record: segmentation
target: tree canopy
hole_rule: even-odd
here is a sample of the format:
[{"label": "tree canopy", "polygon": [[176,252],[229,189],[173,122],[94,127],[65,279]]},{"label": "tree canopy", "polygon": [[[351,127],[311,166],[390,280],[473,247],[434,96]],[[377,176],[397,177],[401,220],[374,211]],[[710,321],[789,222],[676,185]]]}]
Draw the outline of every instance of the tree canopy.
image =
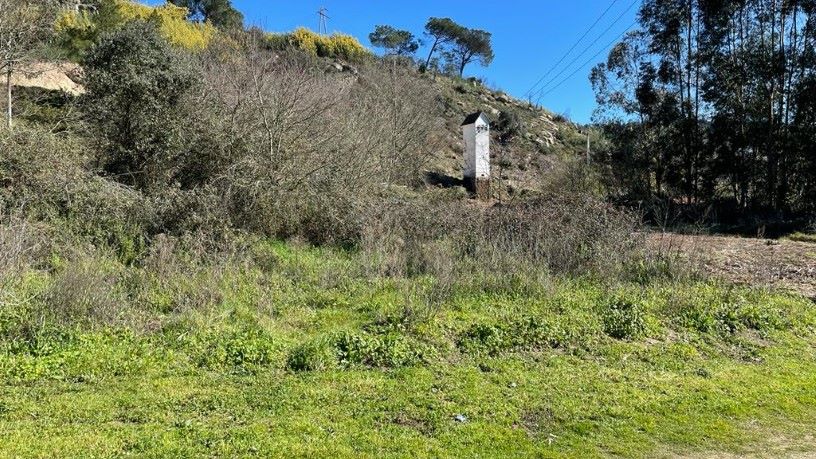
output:
[{"label": "tree canopy", "polygon": [[242,27],[244,18],[242,13],[233,7],[230,0],[170,0],[170,2],[178,6],[186,7],[188,10],[188,18],[195,21],[202,22],[209,22],[219,29],[236,29]]},{"label": "tree canopy", "polygon": [[442,18],[430,17],[425,26],[425,32],[433,41],[425,65],[429,65],[434,54],[439,48],[455,41],[457,37],[466,29],[449,18]]},{"label": "tree canopy", "polygon": [[471,29],[458,24],[449,18],[441,18],[431,17],[425,25],[425,33],[433,40],[430,51],[425,63],[426,68],[430,65],[435,52],[440,51],[451,71],[456,71],[461,77],[466,66],[473,62],[478,62],[485,66],[490,64],[494,58],[490,33],[479,29]]},{"label": "tree canopy", "polygon": [[377,25],[374,31],[369,35],[369,39],[372,45],[379,48],[384,48],[388,54],[402,56],[412,55],[419,48],[419,42],[413,34],[406,30],[400,30],[388,25]]},{"label": "tree canopy", "polygon": [[477,29],[464,29],[456,36],[452,46],[448,53],[452,61],[456,64],[461,77],[466,66],[473,62],[478,62],[485,67],[490,64],[494,57],[491,41],[491,33]]},{"label": "tree canopy", "polygon": [[816,98],[816,3],[812,1],[787,2],[763,0],[723,2],[644,0],[639,16],[640,30],[629,33],[593,71],[591,77],[599,105],[595,118],[605,124],[616,145],[606,156],[629,198],[639,201],[657,198],[703,208],[715,204],[735,212],[763,213],[780,217],[812,214],[816,209],[816,158],[813,154]]}]

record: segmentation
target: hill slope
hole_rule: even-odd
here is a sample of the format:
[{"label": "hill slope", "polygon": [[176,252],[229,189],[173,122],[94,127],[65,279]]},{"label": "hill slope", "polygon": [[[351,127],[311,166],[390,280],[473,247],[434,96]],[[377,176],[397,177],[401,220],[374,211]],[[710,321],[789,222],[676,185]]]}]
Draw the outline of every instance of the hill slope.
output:
[{"label": "hill slope", "polygon": [[[467,80],[442,76],[428,77],[442,105],[442,123],[445,128],[427,166],[431,185],[457,183],[462,174],[463,158],[462,154],[463,148],[460,123],[468,114],[478,111],[486,113],[491,120],[493,128],[492,132],[491,159],[495,190],[501,190],[502,194],[537,188],[543,176],[559,164],[583,154],[585,150],[586,130],[561,116],[512,97],[501,91],[490,89],[474,78]],[[75,63],[37,62],[16,73],[13,85],[23,88],[36,88],[48,91],[61,91],[73,96],[79,95],[84,91],[81,83],[81,71]],[[502,133],[508,130],[500,125],[500,120],[509,114],[517,122],[515,135],[504,141],[500,140]],[[331,62],[328,68],[358,73],[357,69],[341,62]]]},{"label": "hill slope", "polygon": [[[503,92],[490,89],[474,79],[466,80],[438,77],[432,80],[445,101],[444,115],[447,134],[443,147],[437,152],[430,166],[430,170],[454,177],[461,177],[463,148],[460,124],[466,115],[480,110],[489,116],[492,123],[491,167],[494,177],[494,182],[500,189],[512,192],[517,190],[536,189],[540,183],[543,175],[562,162],[582,154],[585,150],[585,130],[561,116],[512,97]],[[518,123],[516,128],[518,132],[505,142],[500,141],[501,131],[508,131],[500,122],[503,113]]]}]

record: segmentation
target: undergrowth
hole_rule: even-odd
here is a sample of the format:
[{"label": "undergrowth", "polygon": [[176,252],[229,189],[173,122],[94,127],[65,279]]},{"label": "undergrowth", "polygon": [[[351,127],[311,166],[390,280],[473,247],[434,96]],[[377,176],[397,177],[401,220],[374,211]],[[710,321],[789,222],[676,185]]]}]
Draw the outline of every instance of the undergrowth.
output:
[{"label": "undergrowth", "polygon": [[[812,302],[795,296],[708,281],[661,279],[625,281],[551,275],[529,279],[520,271],[518,282],[486,287],[470,279],[452,279],[450,287],[439,292],[435,277],[371,277],[360,264],[368,259],[357,252],[259,240],[244,245],[244,251],[219,260],[191,262],[188,252],[154,251],[135,263],[125,263],[114,252],[55,257],[46,265],[27,268],[4,287],[0,312],[0,428],[8,440],[0,448],[3,454],[80,456],[92,451],[105,456],[131,451],[149,455],[272,455],[300,444],[299,454],[315,456],[402,455],[431,450],[429,456],[482,451],[497,455],[593,456],[609,454],[639,457],[664,444],[676,448],[700,447],[711,441],[734,452],[756,440],[740,424],[756,418],[773,429],[788,424],[767,406],[782,405],[801,423],[816,413],[816,401],[805,394],[816,386],[804,355],[812,351],[816,314]],[[51,431],[49,444],[26,440],[43,429]],[[330,445],[317,442],[329,432],[343,433],[343,439]],[[143,443],[158,433],[191,439]],[[95,437],[94,445],[73,446],[78,435]],[[386,433],[396,440],[385,447],[374,437]],[[124,422],[120,427],[87,430],[93,426]],[[65,404],[90,407],[67,414]],[[298,430],[314,423],[324,430]]]}]

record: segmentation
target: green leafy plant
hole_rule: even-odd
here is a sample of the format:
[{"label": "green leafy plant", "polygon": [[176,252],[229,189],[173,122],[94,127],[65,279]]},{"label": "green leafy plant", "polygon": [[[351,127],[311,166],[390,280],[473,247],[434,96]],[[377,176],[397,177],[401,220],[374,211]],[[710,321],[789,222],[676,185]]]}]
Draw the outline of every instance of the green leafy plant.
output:
[{"label": "green leafy plant", "polygon": [[273,364],[278,348],[271,336],[258,329],[248,329],[222,333],[215,333],[205,336],[204,340],[195,345],[198,355],[196,360],[198,365],[207,368],[216,369],[227,368],[237,372],[246,373],[252,373],[258,369]]},{"label": "green leafy plant", "polygon": [[330,341],[324,338],[311,341],[297,346],[290,352],[287,358],[286,365],[287,369],[294,371],[322,371],[337,368],[338,364],[336,350]]},{"label": "green leafy plant", "polygon": [[469,354],[495,356],[507,351],[528,349],[555,348],[566,345],[570,338],[572,333],[556,322],[535,317],[523,317],[508,323],[477,323],[468,328],[459,338],[459,348]]},{"label": "green leafy plant", "polygon": [[635,339],[644,335],[647,328],[646,314],[641,303],[622,298],[618,298],[611,301],[604,305],[601,311],[604,332],[611,337],[617,339]]}]

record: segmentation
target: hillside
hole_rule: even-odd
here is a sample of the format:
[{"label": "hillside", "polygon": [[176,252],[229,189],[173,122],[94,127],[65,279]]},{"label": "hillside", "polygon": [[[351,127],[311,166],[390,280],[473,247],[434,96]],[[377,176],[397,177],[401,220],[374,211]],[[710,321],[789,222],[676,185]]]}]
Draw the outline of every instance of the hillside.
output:
[{"label": "hillside", "polygon": [[[427,182],[431,185],[443,185],[458,184],[461,179],[463,143],[459,124],[464,117],[476,111],[484,111],[494,124],[490,166],[494,172],[494,192],[504,195],[538,189],[545,175],[559,165],[582,156],[586,149],[586,130],[558,115],[514,98],[501,91],[488,88],[476,79],[460,79],[438,75],[425,78],[431,87],[431,91],[439,96],[441,124],[445,130],[436,133],[433,153],[426,164]],[[75,64],[62,62],[38,62],[28,65],[14,76],[13,85],[22,88],[35,88],[47,91],[63,92],[73,97],[83,92],[79,67]],[[516,134],[507,142],[500,142],[501,128],[498,124],[503,113],[513,113],[518,123]],[[324,60],[314,64],[316,68],[326,68],[342,72],[344,68],[353,70],[355,78],[366,78],[365,72],[342,61]]]},{"label": "hillside", "polygon": [[[461,177],[461,168],[463,144],[459,125],[466,115],[478,111],[484,111],[493,123],[493,140],[491,148],[491,167],[496,176],[494,182],[500,189],[516,191],[539,189],[544,175],[558,165],[583,155],[586,150],[586,139],[584,131],[575,124],[562,117],[514,98],[501,91],[494,91],[473,79],[467,80],[438,77],[433,80],[435,87],[444,98],[444,114],[447,131],[443,148],[438,151],[429,169],[454,177]],[[498,140],[502,130],[498,124],[502,112],[515,114],[518,120],[518,133],[504,145]]]},{"label": "hillside", "polygon": [[[390,51],[378,57],[350,34],[318,34],[303,28],[280,34],[245,27],[228,0],[180,0],[155,8],[124,0],[94,0],[89,10],[46,9],[42,0],[0,0],[0,36],[6,20],[40,20],[14,76],[12,114],[0,137],[0,457],[286,457],[330,458],[453,457],[806,457],[816,453],[816,320],[814,236],[802,231],[786,241],[674,235],[645,226],[640,209],[617,204],[629,195],[619,177],[650,182],[656,175],[638,175],[620,154],[607,136],[641,133],[637,125],[581,126],[461,75],[469,64],[492,62],[491,33],[432,16],[426,28],[443,39],[437,61],[410,58],[419,45],[412,32],[381,25],[369,36],[372,45]],[[463,191],[464,150],[476,175],[492,164],[492,195],[484,196],[485,182],[474,178],[480,200]],[[673,222],[673,206],[695,204],[651,194],[645,204],[660,210],[665,229]],[[489,134],[482,116],[467,117],[467,146],[459,129],[464,117],[483,110],[492,121]],[[79,66],[48,61],[53,54],[75,59]],[[597,156],[584,156],[588,137]]]}]

